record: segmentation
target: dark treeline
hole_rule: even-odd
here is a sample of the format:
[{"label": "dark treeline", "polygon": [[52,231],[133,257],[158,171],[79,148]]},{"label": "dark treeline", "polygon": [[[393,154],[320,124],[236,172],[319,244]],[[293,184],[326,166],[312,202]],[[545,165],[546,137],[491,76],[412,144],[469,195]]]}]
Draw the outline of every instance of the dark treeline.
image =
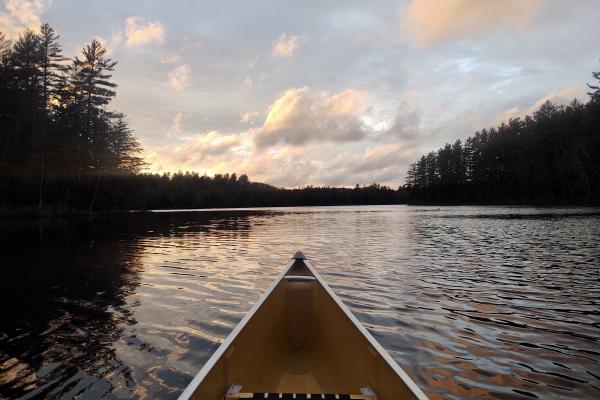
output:
[{"label": "dark treeline", "polygon": [[[458,140],[422,157],[409,167],[405,187],[409,193],[408,202],[429,203],[533,204],[599,204],[600,200],[600,86],[588,85],[591,90],[590,99],[585,105],[575,100],[567,106],[558,105],[546,102],[532,115],[521,118],[513,118],[499,126],[477,132],[463,142]],[[595,72],[594,78],[600,80],[600,72]]]},{"label": "dark treeline", "polygon": [[208,177],[193,173],[182,173],[158,175],[139,173],[144,167],[140,146],[127,124],[125,115],[107,108],[116,93],[116,84],[111,81],[111,74],[117,63],[109,58],[106,49],[96,39],[82,49],[81,54],[73,59],[63,57],[58,34],[47,24],[43,24],[38,33],[27,29],[12,43],[0,31],[0,210],[10,213],[18,209],[25,212],[59,212],[133,209],[314,205],[398,203],[403,192],[374,184],[368,187],[344,188],[310,187],[288,190],[249,181],[246,175],[225,174]]},{"label": "dark treeline", "polygon": [[[56,200],[51,209],[56,212],[74,211],[62,203],[65,184],[70,186],[69,205],[77,210],[87,205],[91,198],[95,197],[95,211],[117,210],[177,209],[198,208],[251,207],[318,205],[385,204],[405,203],[406,199],[405,192],[376,184],[352,188],[316,187],[309,186],[297,189],[284,189],[261,183],[249,181],[247,175],[225,174],[218,174],[213,177],[185,172],[172,174],[107,174],[103,176],[100,187],[96,190],[96,177],[83,177],[79,179],[69,179],[61,184],[50,185],[45,194],[47,203],[52,199]],[[27,185],[20,179],[8,183],[14,190],[5,192],[5,198],[12,200],[10,204],[34,204],[37,198],[37,185],[34,181]],[[30,212],[30,208],[22,211]]]},{"label": "dark treeline", "polygon": [[[38,33],[26,29],[13,44],[0,32],[0,149],[1,193],[4,206],[35,206],[40,210],[55,204],[60,197],[61,206],[67,209],[73,207],[93,209],[103,177],[112,174],[135,174],[143,167],[143,161],[139,156],[140,146],[128,127],[123,114],[107,110],[106,106],[116,94],[116,84],[109,79],[116,63],[107,57],[107,50],[95,39],[81,51],[81,55],[70,60],[64,58],[54,29],[45,23]],[[88,191],[84,205],[79,189],[84,187]],[[35,197],[31,192],[35,185]]]}]

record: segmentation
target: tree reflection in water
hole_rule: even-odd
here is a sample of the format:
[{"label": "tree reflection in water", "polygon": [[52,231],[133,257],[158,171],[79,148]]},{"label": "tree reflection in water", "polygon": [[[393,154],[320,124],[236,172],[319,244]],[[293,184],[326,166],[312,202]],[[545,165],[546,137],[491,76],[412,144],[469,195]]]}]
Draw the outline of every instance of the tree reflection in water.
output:
[{"label": "tree reflection in water", "polygon": [[[137,351],[146,351],[159,359],[165,355],[136,336],[134,312],[141,302],[137,293],[144,265],[141,257],[145,250],[143,240],[148,237],[166,236],[208,230],[209,223],[219,235],[247,235],[250,228],[247,219],[251,212],[236,212],[234,216],[222,212],[218,217],[205,213],[190,215],[175,213],[132,215],[66,220],[19,221],[0,225],[0,239],[3,256],[0,272],[0,301],[5,307],[0,323],[0,397],[71,397],[84,392],[86,397],[95,398],[110,393],[120,398],[144,394],[129,364],[119,358],[119,348],[133,347]],[[161,390],[178,391],[188,378],[174,371],[155,367],[145,371],[153,385],[165,386]]]},{"label": "tree reflection in water", "polygon": [[[114,230],[100,227],[88,219],[75,221],[57,220],[19,224],[19,229],[2,229],[1,238],[4,255],[0,301],[7,306],[0,324],[0,389],[2,394],[11,397],[19,397],[29,392],[29,396],[50,397],[63,393],[69,397],[85,390],[100,394],[114,385],[113,379],[122,379],[127,387],[134,387],[133,379],[115,354],[112,344],[123,334],[123,326],[135,324],[128,298],[140,283],[139,247],[133,242],[120,241],[114,237]],[[99,382],[93,375],[100,375],[105,378]]]}]

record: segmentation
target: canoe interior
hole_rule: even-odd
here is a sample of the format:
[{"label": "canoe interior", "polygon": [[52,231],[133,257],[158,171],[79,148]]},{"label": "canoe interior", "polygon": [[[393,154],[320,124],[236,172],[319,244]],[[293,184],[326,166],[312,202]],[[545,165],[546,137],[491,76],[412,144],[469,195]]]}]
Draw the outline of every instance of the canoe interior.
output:
[{"label": "canoe interior", "polygon": [[209,361],[208,370],[191,395],[191,399],[220,400],[232,384],[241,385],[241,392],[274,393],[337,393],[360,394],[363,387],[371,387],[381,400],[418,399],[404,382],[340,307],[324,287],[320,278],[312,280],[286,279],[292,276],[314,276],[302,259],[293,262],[262,303],[234,338],[226,341],[218,359]]}]

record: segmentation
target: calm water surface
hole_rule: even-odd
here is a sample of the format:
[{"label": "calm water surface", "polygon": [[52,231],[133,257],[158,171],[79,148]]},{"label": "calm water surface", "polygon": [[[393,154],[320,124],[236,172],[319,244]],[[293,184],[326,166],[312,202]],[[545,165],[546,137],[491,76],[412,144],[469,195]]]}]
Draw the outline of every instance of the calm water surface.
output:
[{"label": "calm water surface", "polygon": [[562,209],[375,206],[138,214],[71,220],[0,222],[0,303],[3,309],[0,321],[0,398],[175,398],[279,272],[296,249],[302,249],[349,308],[432,399],[600,399],[600,209]]}]

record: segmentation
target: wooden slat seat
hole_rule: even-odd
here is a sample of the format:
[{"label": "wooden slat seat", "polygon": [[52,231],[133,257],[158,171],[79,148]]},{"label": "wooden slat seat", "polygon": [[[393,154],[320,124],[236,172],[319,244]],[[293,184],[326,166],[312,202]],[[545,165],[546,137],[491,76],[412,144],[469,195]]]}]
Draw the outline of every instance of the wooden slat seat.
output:
[{"label": "wooden slat seat", "polygon": [[241,399],[254,400],[377,400],[375,396],[368,395],[334,394],[314,394],[292,393],[230,393],[225,396],[225,400],[237,400]]}]

